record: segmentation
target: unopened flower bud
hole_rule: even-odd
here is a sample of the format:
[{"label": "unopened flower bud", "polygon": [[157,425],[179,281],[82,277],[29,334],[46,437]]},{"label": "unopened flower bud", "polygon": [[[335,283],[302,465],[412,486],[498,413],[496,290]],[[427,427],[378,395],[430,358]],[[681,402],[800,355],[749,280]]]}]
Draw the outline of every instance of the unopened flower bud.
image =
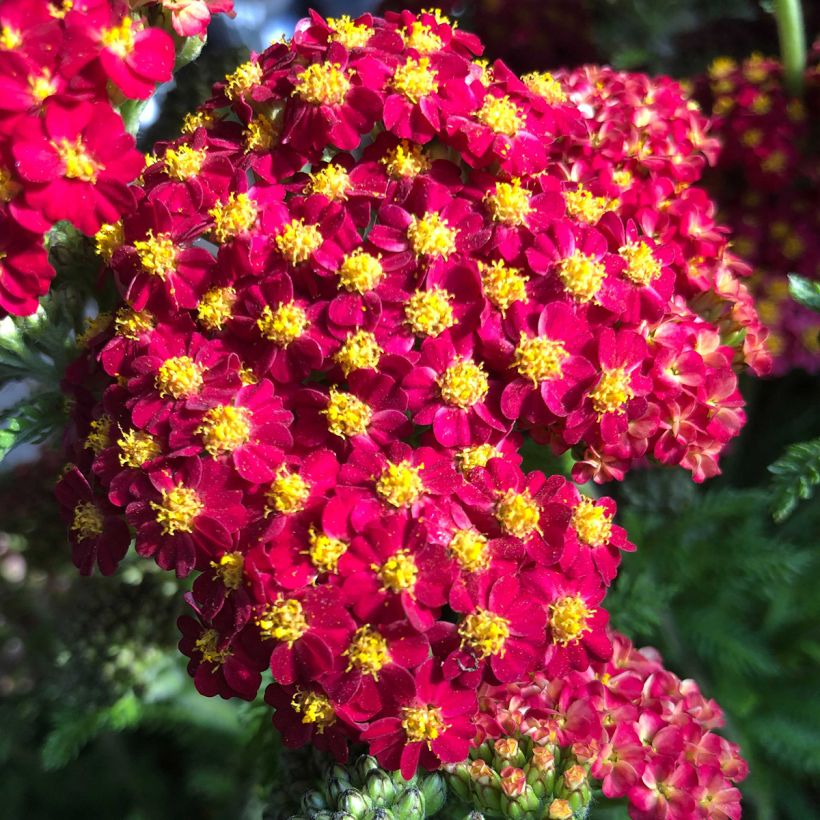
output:
[{"label": "unopened flower bud", "polygon": [[469,772],[470,776],[473,781],[485,784],[492,782],[496,773],[484,760],[480,758],[471,762],[469,766]]},{"label": "unopened flower bud", "polygon": [[342,793],[338,799],[337,804],[339,810],[349,813],[357,820],[361,820],[372,806],[372,801],[360,791],[351,788]]},{"label": "unopened flower bud", "polygon": [[570,820],[573,816],[573,810],[568,801],[563,799],[554,799],[550,805],[549,804],[548,815],[549,820]]},{"label": "unopened flower bud", "polygon": [[303,796],[301,802],[301,808],[304,814],[311,815],[315,812],[327,808],[327,804],[324,795],[315,788],[306,792]]},{"label": "unopened flower bud", "polygon": [[575,791],[579,790],[586,782],[587,778],[587,774],[583,767],[577,764],[568,768],[563,774],[564,785],[568,790]]},{"label": "unopened flower bud", "polygon": [[379,768],[377,760],[373,757],[369,755],[361,755],[356,761],[354,765],[355,773],[358,778],[359,782],[364,782],[368,774],[371,770]]},{"label": "unopened flower bud", "polygon": [[418,787],[412,787],[405,790],[401,797],[393,806],[393,814],[397,820],[415,820],[426,817],[424,796]]},{"label": "unopened flower bud", "polygon": [[500,773],[501,777],[501,787],[507,797],[514,797],[523,794],[526,784],[526,776],[523,770],[519,768],[508,766],[503,769]]},{"label": "unopened flower bud", "polygon": [[421,786],[421,791],[424,797],[426,815],[432,816],[442,809],[446,801],[447,795],[447,789],[444,777],[440,772],[433,772],[425,777]]},{"label": "unopened flower bud", "polygon": [[390,805],[395,798],[396,792],[396,788],[389,774],[380,769],[373,769],[368,774],[365,780],[364,792],[373,800],[376,806]]}]

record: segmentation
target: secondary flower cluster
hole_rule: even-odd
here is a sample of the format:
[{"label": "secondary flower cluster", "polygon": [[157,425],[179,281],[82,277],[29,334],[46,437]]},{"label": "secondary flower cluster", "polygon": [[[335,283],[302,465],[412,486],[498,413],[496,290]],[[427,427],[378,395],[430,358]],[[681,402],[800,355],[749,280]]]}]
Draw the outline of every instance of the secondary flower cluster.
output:
[{"label": "secondary flower cluster", "polygon": [[741,814],[740,793],[735,786],[749,771],[736,746],[713,731],[723,724],[722,712],[715,702],[704,698],[694,680],[681,680],[665,668],[654,649],[636,650],[626,638],[614,634],[612,660],[558,678],[537,674],[531,682],[495,687],[485,685],[479,692],[480,709],[476,747],[471,753],[471,760],[448,769],[456,792],[475,802],[491,816],[524,816],[514,809],[546,803],[543,817],[570,820],[581,805],[588,803],[590,786],[600,788],[606,798],[628,798],[630,816],[635,820],[687,820],[698,818],[737,820]]},{"label": "secondary flower cluster", "polygon": [[[182,618],[182,650],[201,693],[254,698],[266,666],[275,681],[266,694],[287,746],[313,742],[343,758],[350,740],[365,740],[382,765],[407,773],[465,759],[474,730],[478,684],[513,683],[539,671],[551,677],[607,660],[612,652],[602,601],[628,543],[610,499],[591,500],[563,478],[523,469],[519,450],[525,431],[561,450],[578,447],[580,475],[618,476],[646,455],[690,468],[698,479],[715,472],[718,453],[744,421],[733,366],[745,350],[731,345],[723,318],[712,323],[688,306],[692,246],[706,259],[720,236],[675,237],[709,212],[708,199],[686,182],[703,164],[696,146],[657,125],[660,108],[638,126],[640,158],[589,132],[597,79],[513,75],[503,64],[478,61],[480,43],[438,15],[404,13],[384,20],[310,17],[299,24],[292,42],[275,44],[229,74],[175,142],[159,145],[134,193],[134,211],[97,232],[97,248],[125,300],[115,313],[95,318],[81,340],[86,349],[64,380],[76,412],[67,439],[72,461],[57,489],[81,572],[113,572],[134,532],[137,552],[181,576],[198,571],[189,599],[197,618]],[[674,86],[660,85],[672,123],[683,115],[686,133],[703,123]],[[603,71],[616,96],[635,79]]]},{"label": "secondary flower cluster", "polygon": [[699,81],[699,95],[713,115],[714,128],[723,145],[711,183],[725,220],[732,226],[734,248],[753,269],[752,284],[761,318],[770,329],[768,341],[778,375],[798,366],[814,373],[820,368],[820,316],[790,299],[787,274],[796,273],[813,280],[820,280],[820,218],[816,204],[820,199],[820,155],[816,122],[820,111],[820,72],[817,52],[804,77],[805,92],[802,99],[791,97],[784,87],[782,65],[776,60],[754,55],[740,64],[726,57],[713,62],[708,77]]},{"label": "secondary flower cluster", "polygon": [[[38,298],[46,293],[54,274],[43,239],[55,221],[68,220],[84,233],[93,235],[103,224],[114,222],[134,207],[134,196],[128,186],[144,168],[144,158],[125,129],[117,108],[127,101],[149,98],[158,83],[171,79],[175,58],[175,41],[166,30],[149,25],[148,18],[160,23],[164,18],[156,3],[137,3],[147,16],[138,15],[125,0],[90,0],[55,2],[40,0],[4,0],[0,5],[0,314],[28,315],[37,310]],[[199,7],[228,10],[231,3],[180,0],[163,4],[173,16],[173,25],[180,34],[202,34],[207,23]],[[200,23],[192,24],[192,14]]]}]

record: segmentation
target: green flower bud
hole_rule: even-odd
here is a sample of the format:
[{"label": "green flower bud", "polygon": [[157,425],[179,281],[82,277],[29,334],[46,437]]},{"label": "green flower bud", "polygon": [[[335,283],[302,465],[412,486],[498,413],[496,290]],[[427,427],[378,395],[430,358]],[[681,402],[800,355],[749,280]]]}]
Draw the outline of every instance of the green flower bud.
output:
[{"label": "green flower bud", "polygon": [[311,816],[316,812],[328,808],[326,799],[320,791],[315,789],[311,789],[304,794],[301,801],[301,809],[304,814]]},{"label": "green flower bud", "polygon": [[393,812],[397,820],[417,820],[426,816],[425,807],[425,799],[420,789],[414,786],[405,790],[393,807]]},{"label": "green flower bud", "polygon": [[443,775],[439,772],[433,772],[425,777],[421,785],[421,791],[424,797],[425,810],[428,816],[433,816],[443,808],[447,798],[447,786]]},{"label": "green flower bud", "polygon": [[373,801],[376,807],[393,805],[392,804],[396,796],[396,788],[392,779],[388,773],[380,769],[374,769],[367,773],[364,785],[364,791]]},{"label": "green flower bud", "polygon": [[352,785],[347,777],[341,778],[333,776],[329,778],[325,781],[330,805],[335,805],[338,800],[343,793],[352,788]]},{"label": "green flower bud", "polygon": [[364,783],[368,774],[371,770],[379,768],[378,763],[375,758],[369,755],[361,755],[356,761],[354,765],[355,775],[359,783]]},{"label": "green flower bud", "polygon": [[372,808],[372,802],[368,797],[358,790],[351,788],[342,793],[338,799],[337,803],[337,807],[340,811],[349,813],[357,820],[362,820],[367,812]]}]

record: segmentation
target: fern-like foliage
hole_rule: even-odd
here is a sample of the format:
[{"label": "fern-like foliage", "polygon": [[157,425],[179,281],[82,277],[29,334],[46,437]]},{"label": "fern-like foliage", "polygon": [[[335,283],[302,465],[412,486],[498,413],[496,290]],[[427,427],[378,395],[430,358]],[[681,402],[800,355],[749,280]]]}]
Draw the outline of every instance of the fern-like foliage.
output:
[{"label": "fern-like foliage", "polygon": [[820,482],[820,437],[813,440],[794,444],[788,447],[784,455],[769,467],[770,472],[774,474],[772,508],[775,520],[781,522],[791,515],[800,500],[807,500],[813,497],[815,489]]}]

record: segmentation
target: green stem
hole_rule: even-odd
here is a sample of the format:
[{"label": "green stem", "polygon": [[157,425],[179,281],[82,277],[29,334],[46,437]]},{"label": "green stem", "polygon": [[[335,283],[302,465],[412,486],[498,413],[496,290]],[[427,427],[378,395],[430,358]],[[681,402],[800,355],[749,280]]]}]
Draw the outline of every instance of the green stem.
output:
[{"label": "green stem", "polygon": [[774,5],[779,37],[781,56],[783,62],[785,82],[787,88],[792,95],[799,96],[802,92],[806,59],[806,44],[802,9],[800,0],[775,0]]},{"label": "green stem", "polygon": [[139,128],[139,119],[149,100],[133,100],[129,99],[124,102],[120,108],[120,113],[126,130],[132,135],[136,135]]}]

